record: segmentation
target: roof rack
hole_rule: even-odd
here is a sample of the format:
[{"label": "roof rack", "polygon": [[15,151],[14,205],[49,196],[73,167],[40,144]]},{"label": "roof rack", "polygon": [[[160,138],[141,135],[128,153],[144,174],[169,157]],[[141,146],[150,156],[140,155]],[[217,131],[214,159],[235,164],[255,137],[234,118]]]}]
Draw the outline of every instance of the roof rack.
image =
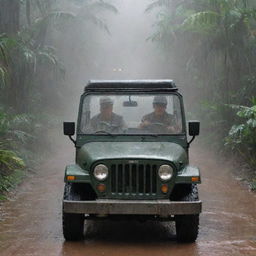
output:
[{"label": "roof rack", "polygon": [[148,91],[163,90],[171,90],[176,92],[177,88],[173,80],[90,80],[83,90],[88,91],[100,91],[104,90],[105,91],[118,89],[119,90],[144,90]]}]

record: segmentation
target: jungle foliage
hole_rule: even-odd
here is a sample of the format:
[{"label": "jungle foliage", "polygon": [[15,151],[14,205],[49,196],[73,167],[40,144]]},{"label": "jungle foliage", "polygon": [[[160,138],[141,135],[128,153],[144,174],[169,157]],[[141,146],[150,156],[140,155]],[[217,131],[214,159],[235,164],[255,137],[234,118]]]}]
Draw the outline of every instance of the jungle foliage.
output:
[{"label": "jungle foliage", "polygon": [[239,120],[232,126],[226,139],[226,145],[230,147],[234,151],[238,153],[244,157],[252,166],[256,166],[255,152],[256,150],[256,98],[252,98],[252,106],[230,105],[230,107],[236,111],[236,114]]},{"label": "jungle foliage", "polygon": [[97,27],[109,34],[109,29],[106,23],[101,17],[101,12],[117,13],[117,9],[106,1],[101,0],[0,0],[0,116],[0,191],[7,190],[10,185],[21,176],[18,170],[32,164],[38,151],[45,143],[49,143],[48,133],[58,122],[57,114],[61,113],[63,98],[67,89],[65,82],[65,63],[61,60],[57,47],[61,40],[61,34],[69,33],[76,24],[90,23],[92,27]]},{"label": "jungle foliage", "polygon": [[256,102],[251,100],[252,95],[256,95],[256,81],[255,77],[256,69],[256,5],[255,0],[152,0],[145,12],[156,12],[156,20],[154,26],[154,33],[147,39],[154,42],[159,48],[167,67],[172,67],[165,73],[170,73],[174,77],[180,78],[179,84],[183,84],[188,95],[195,95],[190,98],[190,106],[197,110],[197,115],[203,122],[204,137],[208,137],[208,144],[216,146],[223,151],[227,149],[243,157],[248,164],[255,170],[256,165],[255,134],[255,124],[256,120],[255,113]]}]

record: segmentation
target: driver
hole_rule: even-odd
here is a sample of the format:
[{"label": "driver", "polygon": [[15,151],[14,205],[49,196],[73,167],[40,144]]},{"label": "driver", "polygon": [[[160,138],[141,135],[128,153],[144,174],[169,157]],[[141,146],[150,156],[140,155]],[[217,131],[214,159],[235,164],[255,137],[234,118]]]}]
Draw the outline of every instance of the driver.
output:
[{"label": "driver", "polygon": [[153,105],[154,111],[151,113],[144,116],[143,117],[141,123],[139,127],[142,129],[148,129],[153,132],[162,133],[160,132],[175,133],[177,130],[177,128],[174,116],[166,112],[167,102],[167,100],[165,96],[155,96],[153,100]]},{"label": "driver", "polygon": [[90,121],[90,130],[95,132],[99,131],[114,132],[119,132],[123,130],[126,126],[122,116],[118,115],[113,112],[113,100],[109,97],[103,97],[101,98],[100,99],[100,113],[92,118]]}]

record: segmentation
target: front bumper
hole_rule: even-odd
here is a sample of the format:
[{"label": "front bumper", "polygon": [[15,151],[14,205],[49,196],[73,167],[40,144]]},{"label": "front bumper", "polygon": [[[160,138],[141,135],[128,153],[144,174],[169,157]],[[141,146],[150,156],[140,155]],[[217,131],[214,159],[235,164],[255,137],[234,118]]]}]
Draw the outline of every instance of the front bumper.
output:
[{"label": "front bumper", "polygon": [[73,201],[63,200],[63,208],[64,212],[68,213],[87,214],[112,215],[157,215],[161,216],[180,215],[197,214],[201,213],[202,209],[202,201],[192,201],[186,202],[163,200],[114,200],[100,199],[102,200],[90,201]]}]

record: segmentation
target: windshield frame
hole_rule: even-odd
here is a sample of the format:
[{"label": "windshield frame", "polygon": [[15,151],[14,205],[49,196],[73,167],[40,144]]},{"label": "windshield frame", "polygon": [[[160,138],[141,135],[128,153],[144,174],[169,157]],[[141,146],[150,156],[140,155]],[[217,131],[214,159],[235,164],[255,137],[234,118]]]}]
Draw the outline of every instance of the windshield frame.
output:
[{"label": "windshield frame", "polygon": [[[80,100],[79,111],[78,115],[76,132],[77,136],[93,136],[91,137],[100,136],[114,137],[117,136],[141,136],[145,137],[172,136],[186,136],[186,126],[185,111],[183,101],[183,97],[179,92],[175,91],[158,91],[160,92],[153,91],[147,92],[149,91],[137,91],[131,90],[123,91],[109,91],[109,90],[104,92],[100,91],[99,92],[95,91],[91,92],[85,92],[81,95]],[[102,134],[84,133],[80,132],[81,123],[83,107],[85,97],[93,95],[102,96],[108,96],[112,94],[113,95],[128,95],[128,96],[133,94],[140,95],[172,95],[176,95],[179,99],[181,111],[182,125],[182,132],[176,134],[176,133],[171,134],[163,133],[165,134],[159,133],[149,133],[143,134],[145,133],[137,134],[116,133],[110,134]]]}]

